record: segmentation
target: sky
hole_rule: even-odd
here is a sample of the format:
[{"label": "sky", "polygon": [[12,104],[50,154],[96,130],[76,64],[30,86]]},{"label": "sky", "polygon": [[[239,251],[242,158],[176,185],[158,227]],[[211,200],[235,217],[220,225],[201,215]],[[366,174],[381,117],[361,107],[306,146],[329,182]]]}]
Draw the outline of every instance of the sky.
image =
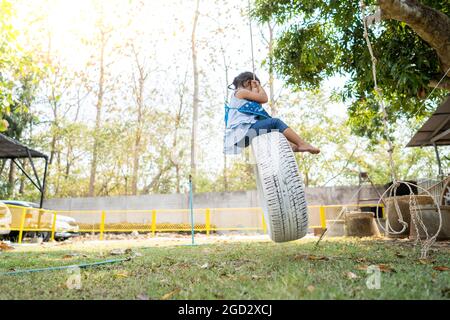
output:
[{"label": "sky", "polygon": [[[158,68],[152,75],[148,90],[157,87],[161,90],[167,90],[166,96],[173,94],[170,84],[182,78],[186,72],[190,75],[192,68],[190,45],[192,23],[195,6],[195,0],[144,0],[142,7],[138,10],[124,14],[129,11],[128,0],[76,0],[14,0],[17,13],[15,24],[19,30],[23,30],[22,41],[25,47],[33,48],[40,47],[44,53],[50,49],[52,58],[61,61],[70,69],[90,71],[86,64],[93,54],[80,39],[91,39],[96,21],[94,11],[103,8],[106,22],[118,30],[112,40],[113,45],[120,47],[130,39],[135,40],[143,53],[143,57]],[[248,18],[243,14],[247,9],[247,2],[240,0],[217,1],[209,0],[202,0],[200,6],[200,17],[198,26],[199,56],[199,63],[202,74],[200,80],[201,84],[207,81],[207,86],[201,90],[201,110],[213,111],[217,126],[212,126],[207,123],[200,127],[200,143],[202,147],[202,162],[207,171],[218,172],[223,164],[222,148],[223,134],[222,130],[223,112],[224,90],[226,83],[223,71],[212,63],[223,61],[219,48],[223,48],[230,63],[229,83],[232,77],[243,71],[251,71],[251,54],[249,24]],[[256,72],[263,83],[267,83],[268,75],[261,66],[261,61],[267,56],[267,48],[261,36],[266,33],[264,28],[253,23],[254,49],[256,60]],[[129,73],[130,59],[117,58],[112,54],[107,57],[113,62],[110,72],[118,76],[123,76]],[[330,95],[332,90],[342,88],[347,78],[341,76],[328,79],[323,85],[323,90]],[[329,103],[329,112],[339,117],[346,118],[346,106],[342,103]],[[83,115],[85,121],[92,122],[95,116],[94,108],[86,106]],[[276,79],[276,91],[281,90],[285,95],[290,93],[289,88],[283,88],[283,79]],[[225,31],[220,34],[214,32],[220,25]],[[125,87],[120,89],[125,96],[130,89]],[[87,100],[86,104],[93,104],[94,100]],[[48,40],[51,33],[51,42]]]}]

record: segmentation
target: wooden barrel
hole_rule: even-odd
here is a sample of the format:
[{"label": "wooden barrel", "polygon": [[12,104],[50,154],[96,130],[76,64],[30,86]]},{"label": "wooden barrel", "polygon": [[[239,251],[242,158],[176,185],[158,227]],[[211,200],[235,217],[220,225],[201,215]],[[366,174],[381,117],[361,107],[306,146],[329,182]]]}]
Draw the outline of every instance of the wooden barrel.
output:
[{"label": "wooden barrel", "polygon": [[[398,222],[398,216],[395,208],[394,199],[395,197],[397,200],[397,202],[404,221],[408,224],[408,228],[403,232],[399,234],[393,234],[387,233],[386,235],[390,238],[406,238],[409,236],[410,232],[409,228],[411,220],[410,209],[410,195],[405,195],[407,196],[388,197],[385,201],[386,227],[387,229],[387,222],[394,231],[398,231],[402,230],[403,226]],[[415,195],[415,200],[418,205],[433,205],[434,201],[432,197],[427,195]]]},{"label": "wooden barrel", "polygon": [[[438,211],[435,205],[419,205],[417,209],[426,228],[427,232],[430,237],[436,234],[439,226],[439,218]],[[437,237],[438,241],[450,240],[450,206],[440,206],[441,213],[442,219],[442,224],[441,229]],[[410,239],[417,239],[417,234],[416,230],[413,225],[410,225]],[[425,239],[426,235],[424,231],[418,226],[420,237],[421,239]]]}]

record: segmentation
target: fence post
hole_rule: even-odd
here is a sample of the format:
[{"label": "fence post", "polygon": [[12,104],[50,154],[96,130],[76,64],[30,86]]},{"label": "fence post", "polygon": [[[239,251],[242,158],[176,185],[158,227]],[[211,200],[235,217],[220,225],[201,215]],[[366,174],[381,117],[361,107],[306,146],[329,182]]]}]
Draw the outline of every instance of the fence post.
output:
[{"label": "fence post", "polygon": [[154,237],[156,234],[156,210],[152,210],[152,217],[151,228],[152,236]]},{"label": "fence post", "polygon": [[106,212],[104,211],[102,211],[101,219],[100,232],[100,240],[103,240],[104,238],[105,221],[106,217]]},{"label": "fence post", "polygon": [[20,220],[19,234],[18,243],[20,244],[22,243],[23,235],[24,226],[25,222],[26,213],[26,209],[25,206],[22,210],[21,221]]},{"label": "fence post", "polygon": [[211,211],[208,207],[206,210],[205,217],[205,222],[206,234],[209,235],[210,235],[211,228],[210,221]]},{"label": "fence post", "polygon": [[267,226],[266,224],[263,210],[261,210],[262,212],[262,221],[263,231],[265,235],[267,232]]},{"label": "fence post", "polygon": [[320,206],[320,220],[322,229],[325,230],[326,228],[326,219],[325,208],[324,206]]},{"label": "fence post", "polygon": [[52,227],[51,236],[51,240],[54,241],[55,241],[56,224],[57,215],[56,210],[53,215]]}]

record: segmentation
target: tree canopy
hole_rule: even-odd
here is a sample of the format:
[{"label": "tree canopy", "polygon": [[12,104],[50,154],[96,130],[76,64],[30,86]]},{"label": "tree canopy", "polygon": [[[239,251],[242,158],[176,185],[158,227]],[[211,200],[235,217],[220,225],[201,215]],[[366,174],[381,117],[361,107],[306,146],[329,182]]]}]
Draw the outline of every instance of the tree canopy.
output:
[{"label": "tree canopy", "polygon": [[[323,80],[330,76],[342,74],[348,75],[348,80],[342,93],[343,99],[351,102],[349,109],[349,121],[354,133],[376,139],[381,131],[381,114],[374,95],[371,60],[363,35],[364,30],[358,1],[350,0],[332,0],[324,1],[302,0],[256,0],[253,15],[262,22],[274,21],[280,28],[273,53],[273,67],[292,86],[297,89],[317,88]],[[401,117],[408,118],[424,115],[431,110],[422,106],[425,98],[450,66],[450,3],[446,0],[426,0],[419,2],[415,0],[400,1],[390,0],[366,1],[374,15],[382,21],[371,27],[369,32],[375,55],[378,61],[378,75],[379,85],[389,103],[389,117],[392,122]],[[448,76],[433,95],[427,105],[436,105],[447,92]],[[407,10],[411,11],[410,17],[405,14]]]},{"label": "tree canopy", "polygon": [[4,0],[0,0],[0,115],[2,119],[0,122],[0,130],[10,136],[15,138],[19,138],[25,126],[32,118],[28,111],[34,97],[34,91],[38,85],[40,71],[39,67],[33,60],[31,56],[21,48],[17,40],[17,33],[12,24],[11,20],[13,13],[13,8],[10,2]]}]

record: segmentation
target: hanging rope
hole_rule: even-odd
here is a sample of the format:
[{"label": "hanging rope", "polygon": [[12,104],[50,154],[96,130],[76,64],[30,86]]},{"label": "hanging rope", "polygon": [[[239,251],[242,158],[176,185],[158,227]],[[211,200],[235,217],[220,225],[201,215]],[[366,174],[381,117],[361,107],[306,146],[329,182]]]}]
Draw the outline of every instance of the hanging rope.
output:
[{"label": "hanging rope", "polygon": [[[382,114],[383,126],[385,138],[388,144],[388,152],[389,156],[390,172],[393,183],[383,194],[379,199],[378,207],[386,195],[393,199],[394,207],[397,215],[398,221],[402,226],[401,231],[395,231],[389,223],[389,219],[386,219],[386,228],[383,227],[377,214],[377,221],[381,228],[388,234],[402,234],[408,227],[408,223],[405,222],[396,197],[398,187],[402,184],[406,185],[409,190],[409,206],[411,218],[411,226],[416,230],[416,244],[420,244],[421,248],[421,259],[426,259],[430,248],[435,241],[442,227],[442,217],[440,207],[440,203],[433,197],[429,191],[412,183],[398,180],[393,156],[393,142],[389,134],[388,113],[383,99],[382,90],[378,87],[377,76],[377,60],[374,54],[368,31],[368,18],[365,14],[366,7],[363,0],[360,4],[364,29],[364,37],[371,57],[375,96],[381,108]],[[436,206],[439,218],[439,226],[437,232],[431,237],[422,219],[422,213],[419,205],[418,205],[416,196],[413,191],[413,187],[423,191],[432,198]],[[426,239],[422,241],[420,231],[423,231]],[[431,95],[442,80],[442,78],[427,98]],[[448,73],[448,70],[444,76]]]},{"label": "hanging rope", "polygon": [[256,80],[255,67],[254,51],[253,36],[252,24],[251,17],[251,4],[250,0],[248,0],[248,10],[249,24],[250,38],[251,50],[252,68],[253,76],[253,80]]}]

